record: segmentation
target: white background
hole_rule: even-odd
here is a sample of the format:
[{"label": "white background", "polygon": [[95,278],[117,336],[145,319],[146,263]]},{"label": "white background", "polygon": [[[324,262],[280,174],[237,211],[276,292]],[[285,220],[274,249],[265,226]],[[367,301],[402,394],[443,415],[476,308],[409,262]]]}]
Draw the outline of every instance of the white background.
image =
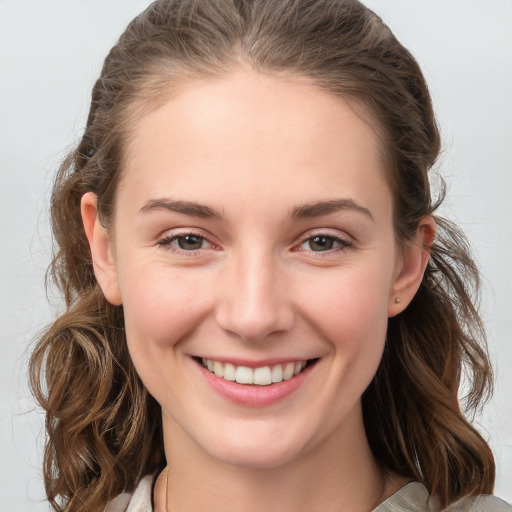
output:
[{"label": "white background", "polygon": [[[44,273],[52,252],[47,213],[52,178],[59,162],[79,136],[86,119],[92,85],[99,72],[102,59],[132,17],[149,4],[149,0],[0,0],[0,371],[0,512],[47,511],[41,477],[42,414],[36,409],[26,383],[26,367],[30,344],[39,330],[52,319],[55,310],[50,307],[44,289]],[[368,0],[367,4],[380,14],[419,61],[430,85],[444,141],[444,151],[439,167],[449,186],[449,197],[441,212],[462,224],[473,243],[484,275],[483,315],[489,332],[490,348],[497,376],[496,395],[477,423],[495,450],[498,466],[496,494],[512,502],[512,347],[511,341],[512,299],[512,221],[512,0]],[[54,306],[59,304],[57,297],[49,297]]]}]

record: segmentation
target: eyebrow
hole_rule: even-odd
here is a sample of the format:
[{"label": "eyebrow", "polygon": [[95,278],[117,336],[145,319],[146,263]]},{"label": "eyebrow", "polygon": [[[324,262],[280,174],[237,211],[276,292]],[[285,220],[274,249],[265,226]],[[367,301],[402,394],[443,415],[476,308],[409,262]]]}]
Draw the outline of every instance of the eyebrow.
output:
[{"label": "eyebrow", "polygon": [[201,218],[211,218],[218,219],[222,218],[222,215],[214,209],[196,202],[181,201],[162,198],[148,201],[140,210],[140,213],[146,213],[157,210],[163,210],[180,213]]},{"label": "eyebrow", "polygon": [[332,200],[322,201],[299,206],[293,209],[291,213],[291,219],[305,219],[327,215],[345,210],[349,210],[356,211],[363,214],[373,221],[374,219],[372,214],[369,209],[358,204],[353,199],[336,199]]},{"label": "eyebrow", "polygon": [[[353,199],[332,199],[334,200],[321,201],[298,206],[292,209],[290,216],[291,219],[304,219],[318,217],[335,213],[345,210],[354,210],[363,214],[373,221],[374,219],[369,209],[358,204]],[[149,200],[140,210],[140,213],[147,213],[157,210],[164,210],[201,218],[223,219],[223,215],[211,207],[194,202],[174,200],[165,198]]]}]

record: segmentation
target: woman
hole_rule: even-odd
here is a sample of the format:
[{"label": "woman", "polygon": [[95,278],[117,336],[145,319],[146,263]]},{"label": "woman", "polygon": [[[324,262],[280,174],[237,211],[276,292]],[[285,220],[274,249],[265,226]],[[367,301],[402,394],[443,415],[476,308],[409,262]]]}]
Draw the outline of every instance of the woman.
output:
[{"label": "woman", "polygon": [[[47,413],[48,442],[45,463],[47,495],[55,510],[255,510],[439,510],[456,503],[454,510],[510,510],[510,506],[491,496],[495,466],[490,448],[459,410],[458,389],[463,362],[473,378],[468,403],[472,409],[486,396],[491,378],[482,325],[471,298],[478,275],[459,230],[434,214],[438,202],[430,196],[428,173],[439,153],[439,138],[426,85],[417,64],[376,15],[354,0],[158,1],[133,21],[110,53],[94,89],[88,123],[81,142],[59,170],[52,200],[53,228],[59,248],[52,269],[65,294],[68,310],[46,331],[32,358],[32,387]],[[47,393],[40,388],[43,369]]]}]

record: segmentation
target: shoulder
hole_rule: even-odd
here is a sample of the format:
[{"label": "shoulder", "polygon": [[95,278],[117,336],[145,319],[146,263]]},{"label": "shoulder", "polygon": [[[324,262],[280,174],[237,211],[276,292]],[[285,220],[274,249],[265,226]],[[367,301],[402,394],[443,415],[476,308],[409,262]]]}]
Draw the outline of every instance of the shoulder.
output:
[{"label": "shoulder", "polygon": [[429,497],[426,488],[421,484],[417,482],[410,482],[401,488],[383,502],[371,512],[431,512],[432,510],[429,504]]},{"label": "shoulder", "polygon": [[[373,512],[433,512],[434,510],[424,486],[416,482],[412,482],[401,489],[376,508]],[[105,512],[152,512],[151,497],[154,476],[148,475],[142,479],[133,493],[123,493],[110,502],[106,507]],[[443,512],[512,512],[512,505],[494,496],[481,496],[476,498],[467,498],[451,505]]]},{"label": "shoulder", "polygon": [[133,493],[124,493],[118,496],[108,504],[104,512],[152,512],[152,507],[151,498],[153,483],[153,475],[148,475],[142,479]]},{"label": "shoulder", "polygon": [[446,512],[512,512],[512,505],[494,496],[484,495],[474,498],[468,498],[455,503],[446,509]]},{"label": "shoulder", "polygon": [[494,496],[484,495],[477,497],[466,498],[454,503],[442,511],[436,503],[436,500],[429,497],[427,490],[421,483],[416,482],[412,482],[407,484],[400,489],[377,507],[373,512],[512,512],[512,506],[504,501]]}]

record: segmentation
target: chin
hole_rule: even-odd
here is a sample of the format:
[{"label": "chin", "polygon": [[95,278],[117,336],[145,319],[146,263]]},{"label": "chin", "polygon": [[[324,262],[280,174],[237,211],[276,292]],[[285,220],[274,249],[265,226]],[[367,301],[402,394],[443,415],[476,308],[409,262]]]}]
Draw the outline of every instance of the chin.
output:
[{"label": "chin", "polygon": [[245,468],[262,469],[270,469],[279,467],[287,464],[294,460],[299,456],[301,451],[291,447],[261,446],[252,443],[248,446],[227,447],[223,450],[215,450],[211,455],[220,462],[233,466]]},{"label": "chin", "polygon": [[201,446],[202,450],[218,461],[234,466],[247,468],[268,469],[279,467],[287,464],[301,457],[307,450],[308,441],[311,437],[306,433],[294,432],[290,429],[269,429],[263,429],[255,427],[241,432],[241,428],[236,431],[226,431],[221,436],[209,439]]}]

